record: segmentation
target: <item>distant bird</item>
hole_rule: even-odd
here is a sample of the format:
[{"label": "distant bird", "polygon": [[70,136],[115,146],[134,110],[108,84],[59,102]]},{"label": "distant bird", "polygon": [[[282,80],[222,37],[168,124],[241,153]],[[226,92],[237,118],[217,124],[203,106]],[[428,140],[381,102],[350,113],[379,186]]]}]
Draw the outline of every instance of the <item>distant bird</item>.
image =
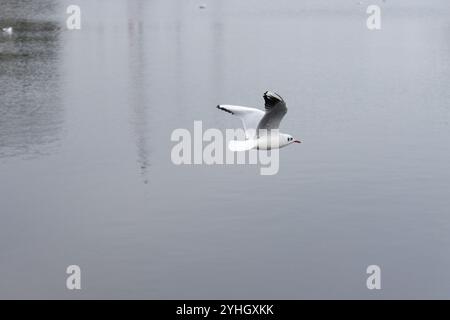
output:
[{"label": "distant bird", "polygon": [[13,32],[13,28],[11,27],[7,27],[9,28],[3,28],[2,31],[7,34],[12,34]]},{"label": "distant bird", "polygon": [[206,7],[206,5],[204,4],[202,4],[200,5],[199,6],[200,9],[205,9]]},{"label": "distant bird", "polygon": [[[232,114],[236,116],[242,120],[246,136],[246,140],[234,140],[229,142],[229,149],[233,151],[244,151],[256,148],[265,150],[282,148],[293,143],[302,143],[298,140],[295,140],[291,135],[278,132],[279,126],[282,119],[287,112],[286,104],[281,96],[271,91],[266,91],[263,96],[265,103],[265,111],[258,109],[243,106],[225,105],[218,105],[217,108]],[[271,131],[276,129],[276,133]]]}]

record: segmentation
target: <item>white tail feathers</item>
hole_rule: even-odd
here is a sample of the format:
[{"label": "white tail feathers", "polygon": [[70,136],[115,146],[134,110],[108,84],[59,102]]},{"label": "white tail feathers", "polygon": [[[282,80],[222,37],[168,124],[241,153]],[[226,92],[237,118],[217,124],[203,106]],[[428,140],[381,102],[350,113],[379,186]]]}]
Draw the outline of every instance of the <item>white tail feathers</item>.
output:
[{"label": "white tail feathers", "polygon": [[234,152],[247,151],[252,149],[256,147],[257,145],[257,141],[255,140],[233,140],[231,141],[230,141],[228,146],[230,150]]}]

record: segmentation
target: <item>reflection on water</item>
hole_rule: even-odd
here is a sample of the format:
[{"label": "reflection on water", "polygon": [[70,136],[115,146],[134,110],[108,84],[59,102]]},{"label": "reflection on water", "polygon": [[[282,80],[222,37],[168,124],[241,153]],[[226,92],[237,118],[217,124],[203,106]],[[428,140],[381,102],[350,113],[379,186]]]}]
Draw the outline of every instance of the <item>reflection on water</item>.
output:
[{"label": "reflection on water", "polygon": [[130,91],[130,107],[133,113],[132,118],[132,122],[134,126],[137,152],[137,161],[145,184],[147,184],[149,179],[150,161],[150,143],[149,136],[151,134],[148,121],[149,113],[148,107],[152,102],[147,100],[146,91],[151,91],[151,84],[146,82],[145,72],[146,68],[145,61],[150,58],[151,53],[145,52],[144,39],[144,34],[143,24],[145,19],[144,14],[144,2],[140,1],[132,1],[127,3],[128,15],[128,34],[129,62],[130,78],[129,83],[131,84]]},{"label": "reflection on water", "polygon": [[61,104],[59,64],[60,56],[60,32],[59,25],[51,19],[51,12],[56,9],[56,1],[1,1],[0,21],[1,27],[13,26],[14,32],[11,36],[0,33],[0,157],[21,156],[32,156],[49,152],[60,138],[63,115]]},{"label": "reflection on water", "polygon": [[[365,1],[359,1],[293,0],[216,0],[200,11],[198,1],[77,0],[82,10],[82,31],[67,31],[64,26],[69,0],[2,0],[0,24],[14,26],[13,36],[0,35],[0,288],[0,297],[73,298],[64,288],[64,270],[70,263],[82,266],[83,288],[77,298],[387,298],[448,297],[450,288],[448,248],[450,244],[449,202],[450,160],[450,7],[447,0],[424,1],[418,0],[375,1],[382,9],[382,31],[371,32],[365,27]],[[279,174],[262,178],[254,166],[174,166],[170,159],[172,131],[177,128],[192,129],[194,120],[202,120],[204,128],[234,128],[241,123],[215,110],[217,103],[262,106],[262,93],[268,89],[276,90],[287,100],[289,110],[281,129],[303,139],[302,146],[282,149]],[[382,291],[375,294],[365,289],[367,265],[380,264],[383,276]]]},{"label": "reflection on water", "polygon": [[[15,32],[11,35],[0,34],[0,153],[0,157],[7,157],[21,155],[30,156],[49,152],[54,143],[59,140],[63,118],[63,111],[61,107],[60,78],[59,70],[60,48],[60,32],[58,24],[50,21],[39,21],[15,19],[3,19],[0,15],[0,20],[4,26],[13,26]],[[2,13],[4,14],[3,8],[8,8],[8,3],[2,3]],[[29,9],[37,9],[33,7]]]}]

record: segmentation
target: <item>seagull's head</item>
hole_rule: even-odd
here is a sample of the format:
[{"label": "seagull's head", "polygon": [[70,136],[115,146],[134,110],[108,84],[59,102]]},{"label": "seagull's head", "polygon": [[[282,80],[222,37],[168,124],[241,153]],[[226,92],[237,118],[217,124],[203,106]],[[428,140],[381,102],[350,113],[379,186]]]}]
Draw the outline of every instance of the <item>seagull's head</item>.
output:
[{"label": "seagull's head", "polygon": [[296,139],[290,135],[286,134],[284,135],[285,141],[285,145],[288,145],[294,143],[301,143],[301,141]]}]

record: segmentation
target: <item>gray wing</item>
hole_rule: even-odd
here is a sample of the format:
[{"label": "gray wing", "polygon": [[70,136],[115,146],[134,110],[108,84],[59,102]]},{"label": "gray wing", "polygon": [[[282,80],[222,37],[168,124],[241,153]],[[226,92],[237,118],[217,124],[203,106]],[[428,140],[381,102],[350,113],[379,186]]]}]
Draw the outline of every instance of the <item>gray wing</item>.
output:
[{"label": "gray wing", "polygon": [[278,129],[281,121],[287,112],[287,108],[285,103],[282,97],[275,93],[270,91],[266,91],[263,96],[265,101],[265,114],[261,120],[258,125],[258,133],[260,129],[267,130]]}]

